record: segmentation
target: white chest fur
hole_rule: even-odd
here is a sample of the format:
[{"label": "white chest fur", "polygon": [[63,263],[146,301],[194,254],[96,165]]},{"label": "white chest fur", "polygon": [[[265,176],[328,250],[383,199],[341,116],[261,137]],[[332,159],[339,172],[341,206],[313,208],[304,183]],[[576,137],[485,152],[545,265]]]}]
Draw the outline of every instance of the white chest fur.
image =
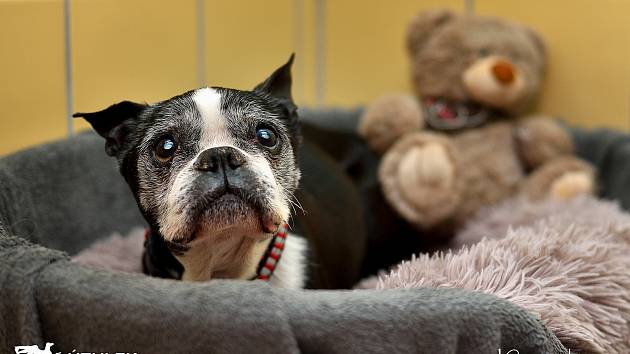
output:
[{"label": "white chest fur", "polygon": [[276,287],[292,289],[298,289],[303,288],[306,284],[306,262],[307,242],[304,238],[289,234],[285,242],[285,247],[279,262],[274,272],[273,276],[269,279],[271,285]]},{"label": "white chest fur", "polygon": [[[240,242],[210,242],[210,240],[202,240],[206,242],[198,242],[182,256],[175,256],[184,266],[183,280],[198,281],[206,281],[212,278],[233,278],[247,280],[255,276],[257,267],[268,246],[269,242],[257,243],[247,246]],[[274,287],[293,289],[299,289],[304,287],[306,283],[306,263],[307,241],[303,238],[289,233],[285,241],[284,249],[280,259],[269,282]]]}]

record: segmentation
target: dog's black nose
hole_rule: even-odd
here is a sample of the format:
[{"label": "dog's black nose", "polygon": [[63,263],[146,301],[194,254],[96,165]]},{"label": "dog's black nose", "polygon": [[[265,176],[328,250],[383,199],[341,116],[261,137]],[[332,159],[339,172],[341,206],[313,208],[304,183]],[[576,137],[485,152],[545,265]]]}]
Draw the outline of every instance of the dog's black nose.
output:
[{"label": "dog's black nose", "polygon": [[217,172],[221,170],[235,170],[244,164],[245,164],[245,158],[241,152],[232,147],[223,146],[208,149],[202,152],[198,157],[194,164],[194,168],[200,171]]}]

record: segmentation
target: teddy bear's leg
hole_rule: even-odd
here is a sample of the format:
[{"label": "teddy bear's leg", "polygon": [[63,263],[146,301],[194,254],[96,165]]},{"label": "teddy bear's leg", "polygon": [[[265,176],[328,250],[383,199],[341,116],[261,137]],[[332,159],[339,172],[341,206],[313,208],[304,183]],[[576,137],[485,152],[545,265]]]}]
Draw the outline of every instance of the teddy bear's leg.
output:
[{"label": "teddy bear's leg", "polygon": [[409,222],[422,229],[430,228],[450,217],[457,207],[460,199],[461,187],[456,149],[450,140],[442,135],[423,132],[417,132],[406,135],[385,154],[379,168],[379,177],[385,197],[392,207],[396,210]]},{"label": "teddy bear's leg", "polygon": [[524,182],[522,186],[522,192],[531,199],[540,199],[548,197],[558,200],[567,200],[575,197],[579,195],[586,195],[595,193],[596,187],[596,178],[594,169],[587,163],[579,159],[572,156],[566,156],[554,159],[544,164],[534,171]]},{"label": "teddy bear's leg", "polygon": [[360,120],[358,127],[358,134],[363,137],[371,148],[375,151],[381,153],[385,152],[388,148],[404,134],[421,129],[424,125],[423,112],[419,102],[415,97],[403,94],[392,94],[381,97],[367,106]]}]

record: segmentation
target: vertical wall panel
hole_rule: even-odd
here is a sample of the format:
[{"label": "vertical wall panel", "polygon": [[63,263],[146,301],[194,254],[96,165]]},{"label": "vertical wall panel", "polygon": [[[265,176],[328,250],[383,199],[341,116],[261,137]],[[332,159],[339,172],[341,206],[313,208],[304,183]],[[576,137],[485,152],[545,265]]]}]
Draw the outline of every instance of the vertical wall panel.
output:
[{"label": "vertical wall panel", "polygon": [[393,1],[383,0],[368,1],[353,0],[340,1],[328,0],[326,12],[326,92],[325,103],[331,105],[354,105],[366,103],[385,93],[404,91],[411,91],[409,75],[409,64],[404,45],[404,39],[407,25],[412,17],[422,10],[438,7],[447,7],[462,12],[464,7],[464,0]]},{"label": "vertical wall panel", "polygon": [[254,1],[240,0],[230,1],[208,0],[205,7],[206,15],[207,66],[206,71],[208,76],[207,83],[211,86],[220,86],[244,89],[250,89],[261,82],[277,68],[286,62],[293,51],[293,0]]},{"label": "vertical wall panel", "polygon": [[[195,0],[172,0],[155,2],[150,0],[73,0],[72,5],[72,24],[75,106],[75,111],[88,111],[101,109],[115,102],[127,99],[151,102],[168,98],[197,86]],[[78,129],[84,129],[87,125],[83,122],[77,122]]]},{"label": "vertical wall panel", "polygon": [[547,77],[538,107],[540,112],[559,116],[574,124],[586,127],[608,127],[628,131],[630,112],[630,27],[628,19],[630,14],[630,2],[617,0],[591,0],[557,1],[535,0],[528,1],[508,0],[476,0],[476,13],[481,14],[502,16],[530,25],[541,33],[547,41],[550,64]]},{"label": "vertical wall panel", "polygon": [[[303,0],[303,14],[301,20],[304,21],[303,26],[304,31],[301,39],[303,52],[298,54],[303,64],[303,69],[302,76],[297,78],[302,86],[302,96],[297,98],[299,104],[306,106],[314,106],[316,93],[315,90],[315,65],[317,65],[315,58],[315,16],[315,0]],[[295,21],[300,19],[293,19]]]},{"label": "vertical wall panel", "polygon": [[0,86],[0,123],[1,127],[0,142],[0,156],[12,151],[32,145],[62,137],[66,134],[64,79],[63,12],[62,0],[44,2],[6,1],[0,2],[0,75],[2,82]]}]

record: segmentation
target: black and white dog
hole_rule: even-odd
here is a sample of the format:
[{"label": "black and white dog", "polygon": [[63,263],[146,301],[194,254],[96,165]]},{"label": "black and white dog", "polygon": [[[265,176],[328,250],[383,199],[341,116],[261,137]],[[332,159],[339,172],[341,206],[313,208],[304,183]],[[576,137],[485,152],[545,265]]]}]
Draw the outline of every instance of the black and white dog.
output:
[{"label": "black and white dog", "polygon": [[[143,260],[145,272],[156,276],[198,281],[220,278],[268,280],[274,286],[290,288],[314,287],[321,288],[349,288],[358,278],[364,250],[363,225],[358,198],[352,185],[324,153],[306,142],[301,146],[297,110],[291,95],[291,57],[289,61],[251,91],[245,91],[216,87],[193,90],[167,100],[149,105],[123,101],[99,112],[74,114],[86,119],[105,140],[106,153],[117,158],[120,170],[130,187],[142,212],[150,227]],[[301,173],[298,160],[307,168]]]}]

